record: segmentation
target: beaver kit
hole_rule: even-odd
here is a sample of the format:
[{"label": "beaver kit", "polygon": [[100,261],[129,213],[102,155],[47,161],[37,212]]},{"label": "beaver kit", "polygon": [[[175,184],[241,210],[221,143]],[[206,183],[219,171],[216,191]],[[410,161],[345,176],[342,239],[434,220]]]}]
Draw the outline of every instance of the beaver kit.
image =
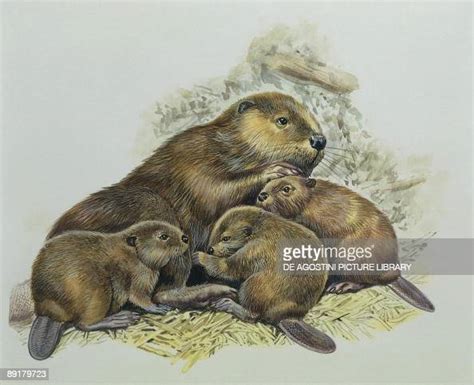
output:
[{"label": "beaver kit", "polygon": [[[373,203],[347,188],[324,180],[289,176],[269,182],[260,193],[257,200],[257,205],[268,211],[278,214],[286,218],[302,224],[312,230],[320,239],[327,240],[338,246],[348,248],[362,242],[376,243],[372,257],[375,263],[399,263],[397,242],[395,232],[387,216],[378,209]],[[401,276],[399,271],[393,270],[371,274],[351,274],[339,275],[335,273],[332,277],[332,282],[328,288],[328,292],[339,294],[356,291],[375,285],[387,285],[398,295],[412,305],[426,311],[434,312],[434,307],[427,297],[412,284]],[[360,264],[364,260],[356,260]]]},{"label": "beaver kit", "polygon": [[121,232],[112,234],[82,231],[69,232],[49,240],[40,251],[33,265],[31,285],[35,308],[36,318],[31,329],[28,345],[30,353],[34,359],[45,359],[52,354],[66,327],[71,324],[83,331],[89,331],[124,328],[137,321],[137,314],[127,311],[119,312],[128,300],[148,313],[165,314],[169,307],[152,303],[152,295],[159,278],[160,271],[171,259],[182,257],[188,246],[188,237],[177,227],[158,221],[149,221],[136,224]]},{"label": "beaver kit", "polygon": [[[208,254],[199,252],[194,255],[194,262],[204,267],[210,276],[230,280],[237,280],[241,282],[238,297],[238,303],[227,298],[218,300],[211,304],[214,309],[231,313],[242,320],[251,322],[260,321],[267,322],[280,328],[289,338],[308,349],[323,353],[332,353],[336,346],[330,337],[307,324],[302,319],[320,299],[327,281],[327,270],[317,274],[302,275],[298,274],[286,274],[278,271],[278,262],[281,258],[279,244],[283,240],[294,238],[301,239],[318,244],[318,239],[313,233],[304,227],[258,208],[244,206],[229,210],[218,220],[212,232]],[[229,256],[229,249],[217,256],[213,255],[215,251],[219,253],[224,249],[221,244],[232,243],[233,253]],[[326,261],[320,260],[321,265]]]}]

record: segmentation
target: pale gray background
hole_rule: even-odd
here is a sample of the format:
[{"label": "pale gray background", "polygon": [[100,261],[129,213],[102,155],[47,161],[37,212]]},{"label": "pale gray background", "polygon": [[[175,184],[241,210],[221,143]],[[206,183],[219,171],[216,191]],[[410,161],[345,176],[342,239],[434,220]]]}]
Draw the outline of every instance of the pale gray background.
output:
[{"label": "pale gray background", "polygon": [[423,289],[437,305],[436,313],[423,315],[389,333],[379,333],[374,340],[351,344],[338,339],[338,352],[326,357],[294,347],[279,349],[226,348],[207,361],[199,363],[185,376],[167,360],[118,343],[69,348],[43,364],[33,361],[6,322],[9,288],[29,275],[30,266],[51,223],[68,207],[101,187],[116,182],[138,163],[132,154],[137,128],[142,125],[141,114],[161,96],[204,80],[226,74],[231,67],[241,61],[252,38],[279,23],[292,25],[304,20],[319,23],[320,31],[328,37],[338,64],[357,75],[362,88],[352,98],[363,113],[370,131],[402,154],[433,154],[433,169],[440,183],[423,186],[428,197],[431,188],[442,188],[442,199],[425,214],[438,220],[439,237],[472,237],[472,153],[471,4],[443,3],[350,4],[342,3],[220,3],[196,2],[111,4],[107,3],[74,3],[26,4],[2,3],[2,244],[1,367],[50,367],[50,379],[64,383],[68,381],[137,382],[141,381],[246,382],[416,382],[472,382],[472,277],[436,277]]}]

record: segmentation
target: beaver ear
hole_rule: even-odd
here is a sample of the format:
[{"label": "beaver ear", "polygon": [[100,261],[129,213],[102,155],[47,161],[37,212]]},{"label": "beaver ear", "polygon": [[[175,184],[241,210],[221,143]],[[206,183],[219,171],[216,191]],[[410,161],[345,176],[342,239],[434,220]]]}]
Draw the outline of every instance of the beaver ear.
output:
[{"label": "beaver ear", "polygon": [[247,100],[245,100],[241,102],[238,107],[238,113],[240,113],[240,114],[244,112],[248,109],[256,105],[255,104],[255,103],[251,101]]},{"label": "beaver ear", "polygon": [[253,232],[253,231],[252,227],[248,226],[245,226],[243,229],[243,231],[245,235],[246,236],[250,236]]},{"label": "beaver ear", "polygon": [[136,246],[136,242],[137,238],[136,236],[128,236],[126,240],[126,241],[129,246],[135,247]]},{"label": "beaver ear", "polygon": [[316,184],[316,179],[311,178],[307,178],[305,182],[305,185],[310,188],[313,188]]}]

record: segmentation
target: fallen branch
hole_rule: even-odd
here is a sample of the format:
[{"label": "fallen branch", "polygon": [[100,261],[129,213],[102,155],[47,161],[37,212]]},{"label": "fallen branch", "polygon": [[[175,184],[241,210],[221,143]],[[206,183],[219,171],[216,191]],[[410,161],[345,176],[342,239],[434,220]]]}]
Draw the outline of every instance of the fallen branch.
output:
[{"label": "fallen branch", "polygon": [[310,83],[315,84],[336,93],[349,93],[359,88],[357,77],[351,74],[326,65],[322,63],[311,63],[303,58],[281,54],[277,54],[272,56],[267,56],[263,63],[266,68],[293,81],[306,84]]},{"label": "fallen branch", "polygon": [[423,183],[426,182],[426,178],[422,177],[417,177],[419,178],[414,178],[407,180],[395,182],[391,184],[384,188],[378,189],[376,190],[381,191],[402,191]]}]

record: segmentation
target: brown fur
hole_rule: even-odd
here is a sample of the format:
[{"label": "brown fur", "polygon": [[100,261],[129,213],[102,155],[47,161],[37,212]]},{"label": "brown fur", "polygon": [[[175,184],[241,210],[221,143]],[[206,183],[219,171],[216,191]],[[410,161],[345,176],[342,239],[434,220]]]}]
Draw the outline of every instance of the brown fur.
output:
[{"label": "brown fur", "polygon": [[[275,93],[263,93],[251,96],[233,105],[212,121],[207,124],[190,128],[176,135],[155,151],[153,155],[121,181],[92,195],[69,210],[56,222],[48,236],[51,237],[69,230],[90,230],[104,232],[118,231],[142,220],[164,220],[176,225],[180,223],[192,239],[191,250],[204,249],[212,224],[229,208],[254,201],[258,192],[268,180],[300,172],[307,176],[323,156],[323,151],[316,151],[310,145],[309,140],[312,135],[322,133],[319,124],[303,105],[286,95]],[[179,279],[167,288],[183,287],[183,277],[189,275],[190,263],[188,259],[188,265],[177,268],[169,276],[179,275]],[[276,119],[284,115],[288,120],[288,125],[283,128],[276,125]]]},{"label": "brown fur", "polygon": [[[373,203],[347,188],[323,180],[307,179],[300,177],[285,177],[268,183],[259,195],[257,205],[267,210],[304,225],[315,232],[325,245],[342,247],[347,250],[351,247],[372,247],[372,258],[358,258],[349,262],[353,264],[359,264],[368,262],[376,264],[386,263],[399,264],[398,246],[395,232],[388,218]],[[417,308],[431,312],[435,309],[430,300],[414,285],[401,276],[399,270],[389,270],[366,273],[341,271],[331,273],[329,278],[330,284],[326,290],[332,293],[341,294],[349,292],[354,292],[373,285],[388,285],[398,296]],[[337,265],[346,260],[328,261]]]},{"label": "brown fur", "polygon": [[[63,215],[56,223],[48,235],[48,239],[66,231],[75,230],[84,230],[105,233],[114,233],[125,229],[136,223],[152,220],[159,220],[181,228],[178,218],[169,204],[163,198],[147,187],[141,186],[133,186],[125,188],[117,184],[92,195],[82,202],[74,206]],[[188,278],[191,267],[191,258],[189,252],[182,258],[174,258],[161,271],[159,284],[157,289],[163,291],[184,286]]]},{"label": "brown fur", "polygon": [[[183,233],[176,227],[163,222],[149,221],[139,223],[119,233],[109,234],[81,231],[74,231],[63,234],[49,240],[41,250],[33,265],[32,278],[32,293],[35,304],[35,311],[38,316],[46,316],[57,322],[72,322],[80,327],[93,324],[118,311],[128,300],[137,306],[146,309],[153,305],[151,299],[160,271],[171,259],[181,257],[189,245],[182,240]],[[128,237],[136,237],[135,245],[127,243]],[[169,239],[164,240],[159,237],[164,233]]]},{"label": "brown fur", "polygon": [[[275,93],[266,93],[251,96],[233,105],[214,120],[204,125],[190,128],[174,137],[155,151],[155,153],[120,182],[93,194],[64,213],[56,222],[48,235],[48,239],[70,230],[84,230],[108,233],[120,231],[140,221],[161,220],[182,228],[191,236],[190,250],[204,249],[212,225],[224,211],[239,204],[253,201],[259,191],[269,179],[300,172],[308,176],[313,168],[322,158],[325,152],[313,150],[308,141],[312,134],[321,133],[319,125],[303,105],[288,96]],[[202,285],[192,289],[184,287],[191,271],[191,259],[189,254],[186,258],[174,258],[161,272],[154,301],[163,301],[185,309],[191,305],[199,307],[206,306],[208,302],[205,297],[214,298],[219,291],[222,296],[232,296],[235,292],[231,288],[221,285]],[[284,128],[278,127],[275,122],[276,118],[283,115],[288,118],[289,124]],[[203,279],[198,275],[189,281],[195,282]]]},{"label": "brown fur", "polygon": [[[318,237],[324,241],[325,245],[332,246],[348,247],[375,243],[374,254],[369,262],[376,263],[399,263],[396,236],[395,232],[388,218],[373,203],[347,188],[324,180],[308,180],[304,178],[291,176],[269,182],[261,192],[269,196],[263,201],[257,200],[257,206],[304,225],[315,232]],[[387,284],[397,279],[400,275],[398,270],[374,274],[345,274],[343,280],[367,285],[382,284]],[[350,263],[367,263],[367,259],[363,258]]]},{"label": "brown fur", "polygon": [[[216,256],[203,253],[198,253],[195,257],[211,276],[231,280],[238,280],[243,282],[239,291],[239,303],[258,319],[277,325],[281,320],[291,318],[301,319],[319,300],[323,292],[327,278],[327,272],[323,271],[317,274],[305,274],[280,271],[278,266],[280,242],[293,239],[307,240],[314,244],[318,244],[319,240],[312,232],[302,226],[255,207],[244,206],[232,209],[222,216],[215,225],[211,235],[210,242],[217,250],[224,236],[236,237],[244,244],[241,248],[228,258],[222,258],[223,254]],[[241,235],[243,231],[248,234],[244,242]],[[325,263],[323,259],[317,263]]]}]

